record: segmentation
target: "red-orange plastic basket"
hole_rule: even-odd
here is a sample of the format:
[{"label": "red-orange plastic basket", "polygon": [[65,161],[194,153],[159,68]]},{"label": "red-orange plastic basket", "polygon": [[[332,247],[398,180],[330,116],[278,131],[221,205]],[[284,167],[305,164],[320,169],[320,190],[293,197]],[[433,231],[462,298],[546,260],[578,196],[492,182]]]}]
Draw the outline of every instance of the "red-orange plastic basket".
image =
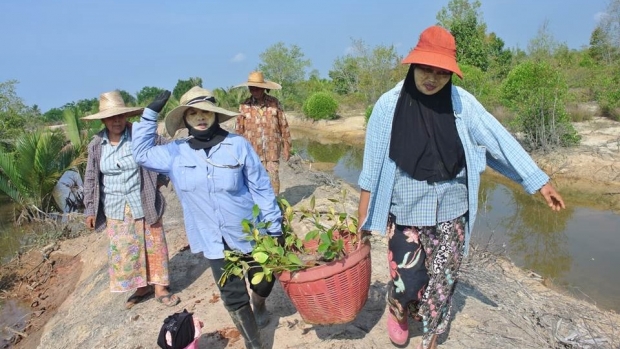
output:
[{"label": "red-orange plastic basket", "polygon": [[354,320],[365,304],[368,297],[371,273],[370,242],[359,242],[355,250],[340,260],[294,272],[284,272],[278,275],[278,279],[287,295],[306,323],[326,325],[347,323]]}]

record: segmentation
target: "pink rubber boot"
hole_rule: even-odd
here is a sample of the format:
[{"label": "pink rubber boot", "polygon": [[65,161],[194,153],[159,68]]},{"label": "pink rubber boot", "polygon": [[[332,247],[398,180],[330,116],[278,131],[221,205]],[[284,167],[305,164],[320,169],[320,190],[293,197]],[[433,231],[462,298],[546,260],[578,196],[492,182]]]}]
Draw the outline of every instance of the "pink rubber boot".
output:
[{"label": "pink rubber boot", "polygon": [[391,341],[398,346],[402,346],[406,344],[409,337],[408,328],[408,318],[406,314],[401,322],[398,322],[395,316],[390,311],[388,315],[387,322],[387,327],[389,336]]}]

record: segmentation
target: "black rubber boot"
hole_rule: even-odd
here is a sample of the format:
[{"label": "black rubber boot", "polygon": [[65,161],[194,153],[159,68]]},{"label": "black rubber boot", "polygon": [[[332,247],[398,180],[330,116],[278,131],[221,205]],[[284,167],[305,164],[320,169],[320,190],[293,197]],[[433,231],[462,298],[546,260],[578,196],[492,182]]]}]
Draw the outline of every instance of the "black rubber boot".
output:
[{"label": "black rubber boot", "polygon": [[266,308],[265,302],[267,298],[259,296],[256,292],[251,291],[251,301],[256,322],[257,326],[260,328],[264,328],[268,324],[270,320],[270,316]]},{"label": "black rubber boot", "polygon": [[257,325],[250,304],[248,304],[235,311],[228,311],[236,327],[241,334],[245,341],[246,349],[263,349],[262,343],[258,326]]}]

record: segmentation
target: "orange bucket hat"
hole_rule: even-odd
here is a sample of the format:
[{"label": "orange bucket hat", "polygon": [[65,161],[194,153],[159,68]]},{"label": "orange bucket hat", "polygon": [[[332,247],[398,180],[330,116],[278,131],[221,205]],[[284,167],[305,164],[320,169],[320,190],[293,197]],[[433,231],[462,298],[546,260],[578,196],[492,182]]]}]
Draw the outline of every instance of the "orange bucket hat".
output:
[{"label": "orange bucket hat", "polygon": [[439,26],[431,26],[423,31],[420,35],[419,40],[416,46],[402,62],[404,64],[421,64],[435,67],[447,70],[456,74],[462,79],[462,73],[456,61],[456,45],[455,40],[451,33],[445,29]]}]

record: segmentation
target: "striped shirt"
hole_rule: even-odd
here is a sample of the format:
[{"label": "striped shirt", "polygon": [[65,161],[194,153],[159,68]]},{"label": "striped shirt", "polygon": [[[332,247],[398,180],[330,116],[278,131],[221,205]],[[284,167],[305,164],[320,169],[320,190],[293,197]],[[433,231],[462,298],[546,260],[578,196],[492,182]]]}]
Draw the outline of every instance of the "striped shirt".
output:
[{"label": "striped shirt", "polygon": [[103,184],[101,188],[101,195],[104,205],[105,217],[113,219],[120,220],[124,219],[125,206],[128,205],[135,220],[144,216],[141,200],[139,168],[132,155],[130,131],[126,128],[118,145],[111,145],[106,131],[102,139],[102,151],[100,163],[100,170],[103,175]]},{"label": "striped shirt", "polygon": [[[549,178],[535,163],[529,155],[514,138],[471,94],[459,87],[452,86],[452,99],[457,130],[464,148],[466,162],[468,223],[466,229],[465,252],[467,253],[472,228],[476,218],[478,206],[478,193],[480,185],[480,175],[486,169],[486,165],[522,185],[526,192],[533,194],[548,182]],[[375,105],[367,126],[363,166],[358,182],[360,188],[370,192],[370,200],[366,220],[362,224],[362,229],[385,233],[396,179],[396,164],[389,157],[389,147],[394,110],[403,84],[402,80],[391,90],[383,94]]]},{"label": "striped shirt", "polygon": [[465,170],[464,168],[455,179],[429,184],[425,181],[419,181],[414,179],[401,169],[397,167],[390,211],[396,218],[396,224],[408,226],[433,226],[440,222],[445,222],[461,216],[467,211],[467,190]]}]

